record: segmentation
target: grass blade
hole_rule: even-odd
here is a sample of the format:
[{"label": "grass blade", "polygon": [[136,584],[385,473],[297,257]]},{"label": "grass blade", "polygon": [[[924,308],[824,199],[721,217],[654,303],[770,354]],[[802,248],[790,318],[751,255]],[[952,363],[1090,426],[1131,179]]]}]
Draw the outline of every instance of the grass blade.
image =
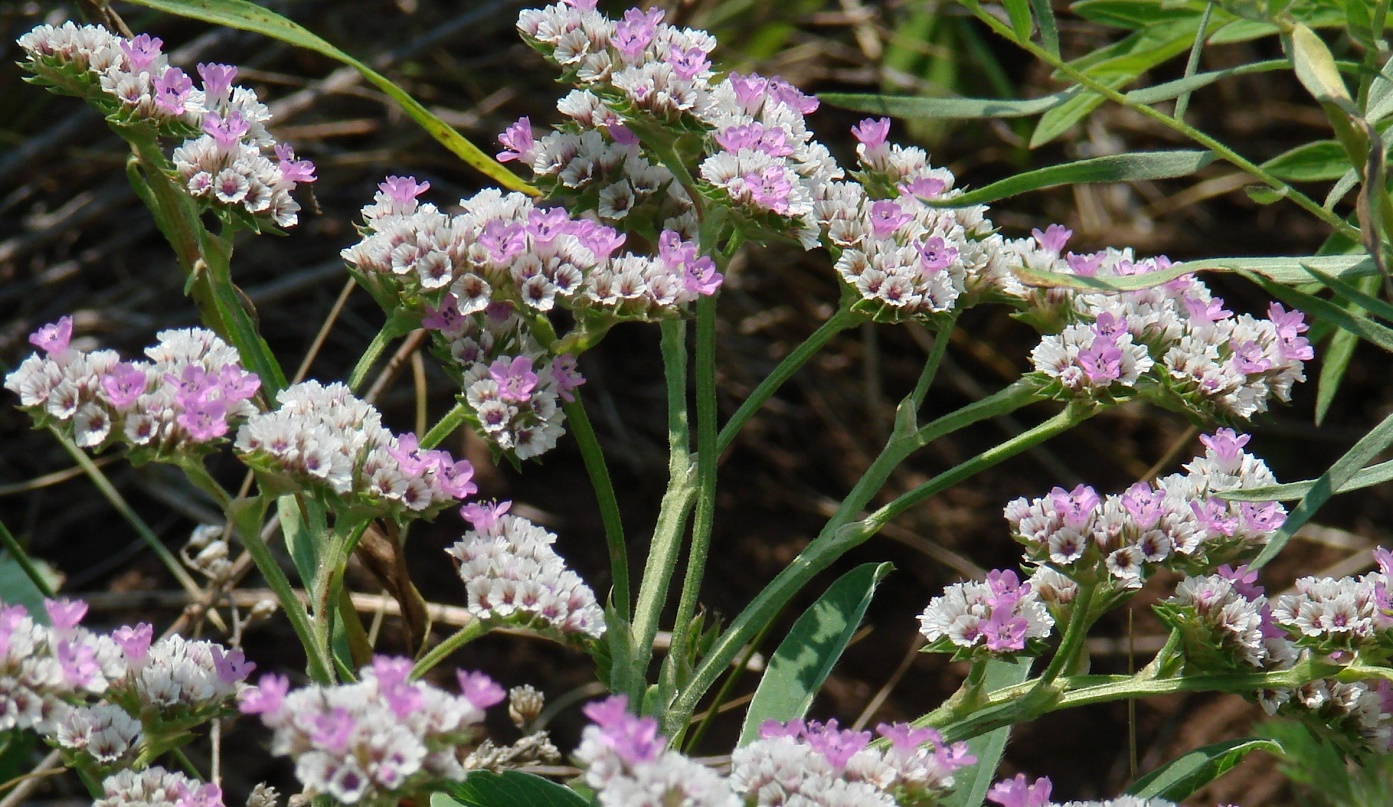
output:
[{"label": "grass blade", "polygon": [[944,206],[957,207],[991,202],[1031,191],[1064,185],[1127,181],[1140,181],[1188,176],[1213,160],[1213,155],[1207,151],[1173,150],[1169,151],[1141,152],[1092,158],[1026,172],[953,197],[932,202]]}]

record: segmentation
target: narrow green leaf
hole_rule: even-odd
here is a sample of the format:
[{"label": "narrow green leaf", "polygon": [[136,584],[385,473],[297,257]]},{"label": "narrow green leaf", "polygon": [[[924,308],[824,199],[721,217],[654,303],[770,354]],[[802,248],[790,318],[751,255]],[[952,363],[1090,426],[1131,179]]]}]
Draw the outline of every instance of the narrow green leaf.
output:
[{"label": "narrow green leaf", "polygon": [[1313,517],[1316,511],[1337,491],[1346,485],[1380,453],[1393,443],[1393,415],[1390,415],[1362,438],[1324,473],[1312,482],[1311,487],[1287,517],[1280,530],[1276,533],[1254,561],[1249,565],[1253,568],[1259,568],[1277,555],[1291,536]]},{"label": "narrow green leaf", "polygon": [[587,807],[589,802],[577,792],[557,783],[533,774],[512,770],[496,773],[481,770],[469,773],[463,781],[446,783],[446,793],[433,793],[430,800],[431,807]]},{"label": "narrow green leaf", "polygon": [[1362,315],[1357,315],[1335,303],[1261,277],[1248,275],[1283,302],[1300,309],[1309,315],[1332,323],[1389,352],[1393,352],[1393,330]]},{"label": "narrow green leaf", "polygon": [[1366,255],[1336,255],[1324,256],[1266,257],[1261,258],[1241,257],[1210,258],[1187,262],[1185,266],[1192,271],[1218,271],[1257,274],[1284,285],[1297,285],[1309,282],[1309,273],[1305,266],[1313,267],[1334,276],[1345,278],[1358,277],[1377,273],[1376,267]]},{"label": "narrow green leaf", "polygon": [[1141,181],[1186,176],[1194,173],[1214,159],[1209,151],[1176,151],[1136,152],[1087,159],[1025,172],[960,195],[932,202],[944,206],[956,207],[991,202],[1026,192],[1063,185],[1127,181]]},{"label": "narrow green leaf", "polygon": [[1166,82],[1149,87],[1130,91],[1125,95],[1129,101],[1140,104],[1152,104],[1176,98],[1182,94],[1203,88],[1220,80],[1231,76],[1285,69],[1289,66],[1287,60],[1268,60],[1225,69],[1205,72]]},{"label": "narrow green leaf", "polygon": [[1350,168],[1336,183],[1328,193],[1323,203],[1323,207],[1327,210],[1333,210],[1334,206],[1343,200],[1345,196],[1359,184],[1359,174],[1354,168]]},{"label": "narrow green leaf", "polygon": [[246,0],[131,0],[136,4],[173,14],[261,34],[320,54],[353,67],[371,83],[393,98],[424,130],[467,164],[506,188],[536,195],[535,189],[478,148],[391,81],[371,68],[295,22]]},{"label": "narrow green leaf", "polygon": [[1038,98],[1021,100],[978,98],[933,98],[854,93],[823,93],[818,96],[819,100],[831,105],[860,112],[885,115],[905,119],[966,119],[1023,117],[1042,113],[1059,105],[1078,93],[1078,87]]},{"label": "narrow green leaf", "polygon": [[[1219,498],[1234,501],[1292,501],[1301,499],[1314,488],[1318,480],[1306,480],[1300,482],[1220,492],[1215,494]],[[1340,494],[1376,485],[1393,479],[1393,459],[1362,469],[1345,483],[1334,490],[1333,494]]]},{"label": "narrow green leaf", "polygon": [[1032,29],[1032,21],[1030,11],[1030,0],[1003,0],[1011,27],[1018,41],[1025,42],[1029,40]]},{"label": "narrow green leaf", "polygon": [[[1010,727],[1006,726],[968,740],[969,753],[976,757],[976,763],[969,769],[955,774],[955,779],[958,783],[956,789],[941,801],[944,807],[977,807],[982,804],[996,776],[996,771],[1010,733]],[[1023,657],[1013,661],[994,659],[988,661],[982,687],[988,692],[1022,683],[1028,678],[1033,659]]]},{"label": "narrow green leaf", "polygon": [[1035,16],[1040,35],[1041,43],[1048,53],[1056,58],[1060,55],[1057,23],[1054,14],[1051,0],[1030,0],[1030,4]]},{"label": "narrow green leaf", "polygon": [[1081,0],[1070,5],[1070,10],[1079,17],[1091,21],[1123,28],[1139,28],[1163,22],[1172,22],[1198,17],[1203,10],[1204,2],[1171,3],[1167,2],[1137,2],[1133,0]]},{"label": "narrow green leaf", "polygon": [[1033,270],[1022,266],[1013,269],[1014,276],[1026,285],[1045,288],[1064,288],[1082,292],[1097,292],[1114,293],[1132,291],[1155,287],[1195,271],[1189,264],[1179,264],[1167,270],[1134,275],[1101,277]]},{"label": "narrow green leaf", "polygon": [[1154,798],[1180,802],[1232,769],[1250,753],[1260,751],[1281,755],[1283,748],[1274,740],[1254,738],[1242,738],[1208,745],[1185,754],[1165,764],[1140,778],[1128,789],[1127,793],[1142,798]]},{"label": "narrow green leaf", "polygon": [[[312,591],[320,563],[317,548],[329,539],[326,515],[322,505],[308,497],[298,498],[294,495],[284,495],[277,500],[278,514],[284,539],[303,587],[308,591]],[[304,510],[300,509],[302,500],[304,504]]]},{"label": "narrow green leaf", "polygon": [[773,655],[751,701],[739,742],[741,747],[759,738],[759,726],[767,720],[784,722],[804,716],[828,675],[846,648],[864,616],[879,583],[894,567],[888,563],[866,563],[843,575],[808,609],[803,613]]},{"label": "narrow green leaf", "polygon": [[1370,123],[1379,123],[1393,111],[1393,60],[1388,60],[1371,83],[1368,95],[1365,116]]},{"label": "narrow green leaf", "polygon": [[1261,167],[1280,179],[1293,182],[1329,181],[1338,179],[1351,169],[1349,158],[1339,142],[1332,140],[1321,140],[1299,146],[1281,154],[1263,163]]},{"label": "narrow green leaf", "polygon": [[[1393,321],[1393,305],[1373,295],[1368,289],[1347,282],[1336,276],[1326,273],[1313,266],[1302,264],[1304,269],[1333,291],[1335,295],[1384,320]],[[1364,280],[1372,279],[1377,282],[1377,278],[1368,278]]]}]

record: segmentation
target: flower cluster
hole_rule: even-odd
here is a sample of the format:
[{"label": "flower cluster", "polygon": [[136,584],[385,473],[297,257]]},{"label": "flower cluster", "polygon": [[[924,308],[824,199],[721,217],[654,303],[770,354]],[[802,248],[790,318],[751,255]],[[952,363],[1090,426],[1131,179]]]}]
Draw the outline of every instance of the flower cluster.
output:
[{"label": "flower cluster", "polygon": [[1029,580],[1022,585],[1014,571],[991,571],[985,582],[966,582],[947,586],[943,595],[933,598],[919,618],[921,634],[930,642],[926,649],[959,653],[976,649],[991,653],[1012,653],[1025,650],[1030,640],[1042,640],[1050,634],[1054,621]]},{"label": "flower cluster", "polygon": [[834,719],[824,724],[797,720],[784,725],[770,720],[760,728],[760,739],[735,751],[732,758],[731,781],[737,791],[761,806],[793,803],[883,805],[936,803],[954,788],[954,772],[975,762],[965,742],[946,744],[934,728],[915,728],[907,724],[880,724],[876,730],[890,745],[883,750],[870,746],[871,732],[839,729]]},{"label": "flower cluster", "polygon": [[157,344],[144,351],[150,361],[123,361],[114,350],[83,352],[71,346],[72,318],[63,316],[57,323],[47,324],[30,336],[30,342],[40,348],[5,378],[5,387],[19,395],[21,404],[41,426],[55,423],[81,447],[100,449],[120,441],[146,455],[164,457],[198,451],[227,434],[232,422],[252,416],[256,410],[250,401],[261,385],[258,377],[242,368],[238,352],[210,331],[199,328],[160,331]]},{"label": "flower cluster", "polygon": [[595,791],[600,805],[622,807],[638,804],[730,805],[879,805],[935,803],[954,788],[954,772],[975,762],[964,743],[945,744],[936,729],[884,724],[876,729],[889,744],[884,750],[871,746],[871,732],[838,729],[835,720],[824,724],[798,720],[785,724],[770,721],[761,727],[759,739],[734,751],[728,779],[666,747],[653,718],[630,715],[625,696],[589,704],[584,711],[594,724],[585,729],[575,757],[586,769],[582,780]]},{"label": "flower cluster", "polygon": [[447,293],[438,311],[428,306],[423,325],[436,332],[438,353],[463,389],[465,403],[472,409],[475,426],[494,446],[522,460],[533,457],[553,448],[562,434],[565,415],[560,402],[574,400],[573,390],[586,381],[576,369],[575,356],[568,354],[553,357],[534,340],[521,317],[506,304],[492,304],[477,314],[459,315],[454,296]]},{"label": "flower cluster", "polygon": [[1393,579],[1393,553],[1383,547],[1373,551],[1380,570],[1359,577],[1331,578],[1301,577],[1295,583],[1295,593],[1279,595],[1272,609],[1272,620],[1290,634],[1296,643],[1321,654],[1344,658],[1346,653],[1358,653],[1367,661],[1381,660],[1393,653],[1393,602],[1388,588]]},{"label": "flower cluster", "polygon": [[1256,584],[1257,572],[1241,565],[1236,570],[1222,565],[1217,574],[1189,577],[1178,584],[1174,595],[1153,607],[1164,622],[1181,634],[1187,667],[1206,671],[1283,669],[1290,667],[1297,657],[1296,649],[1286,638],[1285,632],[1276,625],[1262,587]]},{"label": "flower cluster", "polygon": [[144,747],[155,746],[227,711],[240,683],[254,667],[238,649],[229,650],[213,642],[171,636],[153,642],[150,624],[119,628],[111,634],[98,634],[80,626],[87,604],[71,600],[45,600],[45,609],[50,626],[41,625],[21,607],[0,604],[0,730],[32,729],[63,751],[68,759],[109,770],[131,765]]},{"label": "flower cluster", "polygon": [[389,177],[379,187],[374,203],[364,208],[363,239],[341,253],[345,261],[370,283],[381,278],[391,279],[406,306],[422,307],[422,302],[439,304],[447,290],[453,298],[452,308],[464,317],[484,311],[491,303],[500,302],[534,314],[544,314],[559,306],[583,312],[594,310],[619,318],[656,319],[675,315],[680,307],[715,292],[722,280],[709,258],[698,257],[696,246],[671,229],[661,233],[658,256],[619,252],[627,236],[589,218],[573,218],[563,207],[542,208],[524,195],[489,189],[461,202],[462,212],[452,217],[415,198],[430,187],[411,178]]},{"label": "flower cluster", "polygon": [[289,146],[275,143],[265,126],[271,113],[250,88],[234,85],[237,67],[218,64],[197,64],[199,86],[182,69],[169,65],[159,38],[143,34],[128,40],[97,26],[66,23],[61,26],[41,25],[18,40],[27,57],[22,66],[55,91],[83,97],[120,125],[152,125],[159,134],[188,139],[175,149],[172,161],[186,190],[195,198],[255,227],[265,224],[288,228],[297,222],[299,206],[290,194],[298,184],[315,181],[313,164],[296,158]]},{"label": "flower cluster", "polygon": [[[1104,400],[1145,392],[1164,404],[1177,404],[1202,417],[1248,419],[1267,410],[1270,397],[1287,402],[1294,383],[1304,380],[1304,363],[1315,355],[1303,334],[1307,329],[1303,315],[1272,302],[1265,319],[1232,312],[1194,275],[1182,275],[1147,288],[1123,292],[1077,292],[1054,289],[1026,289],[1015,282],[1001,290],[1016,294],[1028,310],[1024,317],[1048,332],[1032,353],[1032,362],[1045,390],[1065,398],[1083,397]],[[1008,265],[1087,278],[1122,279],[1173,270],[1168,258],[1139,259],[1129,250],[1110,249],[1083,255],[1063,251],[1072,232],[1056,224],[1028,239],[1009,241],[1002,245]]]},{"label": "flower cluster", "polygon": [[984,287],[983,275],[991,265],[1001,238],[993,233],[983,205],[943,207],[939,204],[961,194],[950,171],[932,166],[923,149],[888,144],[889,119],[866,119],[854,128],[862,182],[832,182],[822,187],[815,204],[815,214],[836,261],[835,267],[843,280],[860,298],[857,308],[882,321],[896,321],[944,312],[955,307],[966,290]]},{"label": "flower cluster", "polygon": [[1200,438],[1206,452],[1185,465],[1186,474],[1171,474],[1152,483],[1138,482],[1122,493],[1102,497],[1091,487],[1082,484],[1069,491],[1057,487],[1046,497],[1012,500],[1004,510],[1014,538],[1025,546],[1027,559],[1038,564],[1049,564],[1077,579],[1091,575],[1110,578],[1121,588],[1138,588],[1150,567],[1163,566],[1188,571],[1208,571],[1265,544],[1285,519],[1285,509],[1277,502],[1231,502],[1217,497],[1220,492],[1275,484],[1275,477],[1261,460],[1241,450],[1249,438],[1224,428]]},{"label": "flower cluster", "polygon": [[277,394],[278,409],[251,417],[236,434],[235,448],[248,465],[261,472],[290,481],[294,485],[316,488],[331,501],[376,510],[385,509],[397,516],[409,514],[431,514],[476,492],[472,465],[466,460],[455,461],[446,451],[421,449],[414,434],[395,436],[381,424],[381,415],[373,406],[355,397],[345,384],[336,382],[326,386],[314,380],[290,386]]},{"label": "flower cluster", "polygon": [[500,137],[510,156],[528,164],[539,178],[552,180],[575,195],[597,199],[602,218],[624,219],[634,208],[657,196],[656,211],[671,223],[692,218],[691,188],[682,188],[667,167],[656,166],[642,155],[640,136],[668,140],[680,132],[701,133],[700,144],[680,157],[696,161],[697,193],[723,202],[750,224],[796,237],[807,249],[817,245],[820,234],[812,206],[823,185],[843,175],[825,147],[813,139],[803,120],[819,103],[782,79],[732,73],[718,79],[708,58],[717,43],[708,32],[665,24],[662,10],[629,9],[619,21],[598,13],[593,2],[573,0],[521,13],[517,26],[526,41],[565,71],[564,78],[579,88],[559,101],[558,107],[573,123],[536,141],[526,118]]},{"label": "flower cluster", "polygon": [[103,798],[95,800],[92,807],[224,807],[221,789],[215,784],[198,782],[181,773],[154,766],[142,771],[121,770],[102,781]]},{"label": "flower cluster", "polygon": [[583,712],[594,722],[584,729],[575,757],[585,769],[582,780],[594,793],[600,807],[628,807],[639,804],[680,804],[686,807],[740,807],[743,803],[731,788],[730,783],[711,769],[672,750],[665,750],[666,742],[658,733],[656,720],[650,717],[637,717],[627,711],[627,698],[621,695],[587,705]]},{"label": "flower cluster", "polygon": [[473,504],[462,507],[462,514],[474,527],[447,551],[458,563],[458,572],[466,586],[468,611],[480,620],[593,639],[598,639],[605,631],[604,615],[591,589],[573,572],[569,570],[552,546],[557,537],[523,518],[506,513],[511,504]]},{"label": "flower cluster", "polygon": [[326,794],[344,804],[391,805],[444,779],[461,780],[466,773],[460,761],[460,746],[477,739],[485,710],[506,698],[503,690],[488,677],[477,673],[458,673],[461,695],[453,695],[411,677],[412,664],[408,659],[379,657],[361,670],[358,682],[332,686],[310,686],[290,691],[287,678],[269,673],[240,696],[241,712],[256,715],[275,732],[271,752],[295,759],[296,773],[308,796]]},{"label": "flower cluster", "polygon": [[1031,782],[1025,774],[1019,774],[1013,778],[996,782],[986,796],[987,801],[1002,807],[1178,807],[1173,802],[1159,798],[1148,798],[1126,795],[1107,800],[1073,801],[1058,803],[1049,800],[1054,785],[1048,777],[1041,777]]}]

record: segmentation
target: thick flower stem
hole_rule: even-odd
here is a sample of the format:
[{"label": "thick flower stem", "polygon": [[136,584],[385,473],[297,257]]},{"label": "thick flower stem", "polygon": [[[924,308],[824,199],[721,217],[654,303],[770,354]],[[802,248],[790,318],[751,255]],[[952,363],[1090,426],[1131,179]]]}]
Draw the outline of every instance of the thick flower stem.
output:
[{"label": "thick flower stem", "polygon": [[488,632],[490,626],[483,620],[471,618],[470,621],[419,659],[412,668],[411,675],[412,679],[419,678],[446,658],[456,650]]},{"label": "thick flower stem", "polygon": [[693,464],[691,460],[687,391],[686,322],[679,320],[668,320],[661,324],[661,343],[668,397],[669,465],[669,484],[662,501],[635,607],[628,664],[615,664],[616,677],[611,689],[626,693],[635,704],[641,702],[660,618],[666,602],[669,585],[675,569],[689,512],[694,502],[696,489]]}]

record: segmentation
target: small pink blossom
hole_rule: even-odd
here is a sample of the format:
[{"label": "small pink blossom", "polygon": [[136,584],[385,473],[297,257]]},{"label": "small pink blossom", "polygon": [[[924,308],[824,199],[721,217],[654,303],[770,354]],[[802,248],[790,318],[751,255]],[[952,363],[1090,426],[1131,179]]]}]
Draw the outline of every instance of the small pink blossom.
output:
[{"label": "small pink blossom", "polygon": [[170,115],[181,115],[186,111],[185,104],[193,89],[192,80],[180,69],[171,67],[153,82],[153,86],[157,108]]},{"label": "small pink blossom", "polygon": [[30,344],[44,351],[51,356],[65,352],[69,347],[73,329],[72,316],[63,316],[55,323],[45,324],[27,338]]},{"label": "small pink blossom", "polygon": [[490,376],[499,386],[499,399],[512,403],[520,403],[528,400],[539,381],[538,377],[532,369],[532,360],[526,356],[516,356],[510,362],[501,358],[493,362],[489,367]]},{"label": "small pink blossom", "polygon": [[128,662],[134,665],[138,665],[144,662],[153,638],[153,627],[148,623],[140,623],[135,626],[123,626],[115,631],[112,635],[113,640],[120,646]]},{"label": "small pink blossom", "polygon": [[506,697],[506,691],[485,673],[460,670],[456,672],[461,695],[475,707],[481,709],[487,709],[502,702]]},{"label": "small pink blossom", "polygon": [[161,39],[142,33],[129,40],[124,39],[120,40],[120,48],[127,58],[131,72],[136,74],[148,71],[160,55],[163,43]]},{"label": "small pink blossom", "polygon": [[308,160],[297,160],[292,148],[287,144],[277,144],[274,148],[282,178],[285,181],[296,184],[305,183],[312,183],[316,181],[315,168],[314,164]]},{"label": "small pink blossom", "polygon": [[1032,229],[1032,235],[1043,250],[1057,254],[1061,252],[1072,235],[1073,231],[1059,224],[1051,224],[1043,232],[1038,229]]},{"label": "small pink blossom", "polygon": [[910,214],[902,209],[898,203],[892,200],[880,200],[872,203],[870,213],[870,219],[873,235],[878,238],[886,238],[890,236],[903,225],[913,219]]},{"label": "small pink blossom", "polygon": [[928,200],[935,199],[942,195],[948,184],[944,180],[932,177],[919,177],[908,182],[899,184],[898,189],[901,195],[915,197]]},{"label": "small pink blossom", "polygon": [[289,679],[285,676],[272,673],[261,675],[257,686],[245,689],[239,695],[239,711],[244,714],[254,714],[273,715],[280,711],[283,701],[289,690]]},{"label": "small pink blossom", "polygon": [[954,247],[948,246],[940,236],[934,236],[924,241],[915,243],[915,247],[920,256],[920,272],[926,278],[944,270],[958,258],[958,250]]},{"label": "small pink blossom", "polygon": [[335,707],[329,713],[313,717],[313,727],[309,733],[310,740],[319,747],[336,755],[343,754],[357,725],[356,718],[343,707]]},{"label": "small pink blossom", "polygon": [[446,459],[437,466],[437,482],[441,490],[454,499],[463,499],[477,492],[479,487],[472,481],[474,470],[471,463],[465,459],[453,463],[446,454]]},{"label": "small pink blossom", "polygon": [[1003,807],[1049,807],[1052,783],[1046,776],[1029,783],[1025,774],[1017,774],[1015,778],[997,782],[986,795],[987,800]]},{"label": "small pink blossom", "polygon": [[468,521],[475,530],[481,533],[492,533],[498,524],[501,517],[510,509],[512,502],[507,500],[500,502],[476,502],[464,505],[460,509],[460,516]]},{"label": "small pink blossom", "polygon": [[506,128],[504,132],[497,137],[504,150],[497,153],[496,158],[501,162],[517,160],[527,163],[531,162],[536,146],[529,117],[524,116]]},{"label": "small pink blossom", "polygon": [[227,100],[232,84],[236,77],[238,69],[234,66],[211,63],[199,63],[197,67],[197,71],[202,80],[207,106],[216,106]]},{"label": "small pink blossom", "polygon": [[587,382],[577,369],[577,358],[571,354],[564,354],[554,359],[551,367],[553,379],[555,380],[557,394],[567,403],[575,401],[572,391]]},{"label": "small pink blossom", "polygon": [[858,142],[868,150],[873,150],[885,145],[891,126],[891,121],[887,116],[878,119],[866,118],[851,128],[851,132]]},{"label": "small pink blossom", "polygon": [[225,118],[211,111],[206,114],[203,123],[203,131],[213,138],[219,149],[226,151],[231,150],[239,144],[242,137],[250,131],[250,125],[243,117],[239,111],[232,110]]},{"label": "small pink blossom", "polygon": [[120,362],[101,378],[102,389],[111,405],[118,410],[124,410],[136,402],[140,396],[146,392],[148,377],[145,371],[127,362]]},{"label": "small pink blossom", "polygon": [[81,600],[65,598],[55,599],[45,598],[43,602],[53,628],[62,633],[70,632],[77,627],[85,615],[88,609],[87,603]]},{"label": "small pink blossom", "polygon": [[674,48],[669,51],[666,61],[672,67],[675,74],[683,81],[690,81],[703,71],[709,69],[711,65],[703,50],[694,47],[686,49]]},{"label": "small pink blossom", "polygon": [[224,436],[228,430],[226,402],[219,398],[204,397],[197,400],[185,402],[183,410],[176,418],[176,423],[187,431],[195,441],[207,441]]},{"label": "small pink blossom", "polygon": [[211,649],[213,663],[216,672],[220,680],[228,684],[235,684],[243,681],[256,668],[256,664],[246,659],[245,655],[241,649],[235,648],[225,651],[221,646],[213,645]]}]

